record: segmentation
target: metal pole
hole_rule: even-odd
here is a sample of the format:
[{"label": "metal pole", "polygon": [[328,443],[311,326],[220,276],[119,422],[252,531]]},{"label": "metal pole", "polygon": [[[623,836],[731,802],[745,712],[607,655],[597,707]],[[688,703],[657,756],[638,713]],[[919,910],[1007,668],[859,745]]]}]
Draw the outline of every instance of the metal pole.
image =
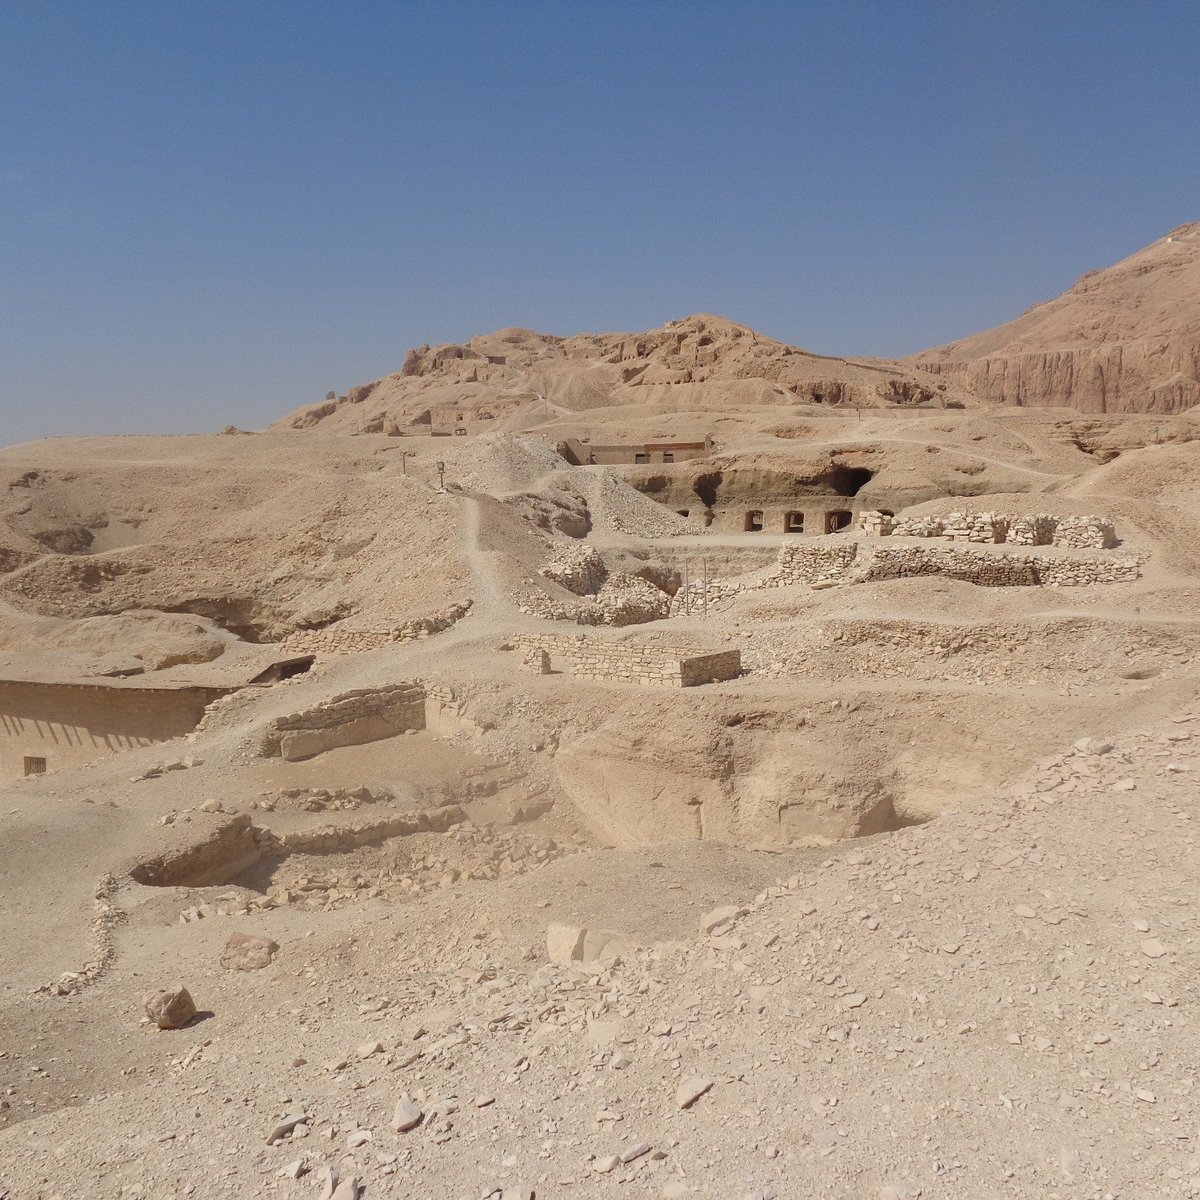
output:
[{"label": "metal pole", "polygon": [[686,615],[690,615],[690,592],[689,569],[689,562],[685,559],[684,570],[684,609]]},{"label": "metal pole", "polygon": [[703,567],[703,618],[707,620],[708,602],[708,587],[707,558],[702,559]]}]

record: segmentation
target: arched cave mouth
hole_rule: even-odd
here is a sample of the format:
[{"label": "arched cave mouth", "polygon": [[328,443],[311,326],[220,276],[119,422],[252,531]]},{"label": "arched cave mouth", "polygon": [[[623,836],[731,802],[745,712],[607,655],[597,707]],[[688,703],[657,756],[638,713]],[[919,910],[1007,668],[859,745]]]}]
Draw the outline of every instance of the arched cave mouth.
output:
[{"label": "arched cave mouth", "polygon": [[841,463],[833,463],[825,480],[837,496],[850,497],[857,495],[865,485],[871,481],[875,472],[865,467],[851,467]]}]

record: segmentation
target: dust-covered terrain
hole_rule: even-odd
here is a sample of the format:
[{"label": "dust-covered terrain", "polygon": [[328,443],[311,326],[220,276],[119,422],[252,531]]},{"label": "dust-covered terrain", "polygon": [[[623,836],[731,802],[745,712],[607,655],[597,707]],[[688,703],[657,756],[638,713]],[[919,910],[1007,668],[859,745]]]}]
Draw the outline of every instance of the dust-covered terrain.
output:
[{"label": "dust-covered terrain", "polygon": [[1152,399],[1124,413],[1003,405],[951,372],[816,357],[707,316],[642,334],[552,338],[516,330],[413,353],[397,375],[297,412],[266,432],[54,440],[0,450],[0,1198],[324,1197],[1011,1197],[1194,1196],[1200,1192],[1195,821],[1200,760],[1200,418]]}]

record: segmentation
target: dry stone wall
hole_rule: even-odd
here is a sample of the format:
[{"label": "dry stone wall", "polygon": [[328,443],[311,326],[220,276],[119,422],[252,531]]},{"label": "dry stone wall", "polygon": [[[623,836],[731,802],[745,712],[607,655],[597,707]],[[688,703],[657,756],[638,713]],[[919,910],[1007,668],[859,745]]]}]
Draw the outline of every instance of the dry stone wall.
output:
[{"label": "dry stone wall", "polygon": [[262,753],[268,757],[280,756],[290,761],[305,759],[337,747],[361,744],[397,735],[411,729],[425,729],[425,689],[412,683],[376,689],[360,689],[340,695],[306,710],[278,718],[269,724],[262,738]]},{"label": "dry stone wall", "polygon": [[453,625],[470,610],[472,602],[467,600],[449,606],[430,616],[389,625],[362,627],[341,623],[316,630],[299,630],[287,636],[281,644],[281,649],[294,654],[340,654],[357,653],[379,649],[391,644],[409,642],[441,632]]},{"label": "dry stone wall", "polygon": [[525,651],[543,651],[554,661],[565,662],[571,675],[581,679],[649,686],[686,687],[735,678],[741,673],[741,650],[701,652],[685,648],[671,648],[623,642],[610,642],[581,635],[521,634],[512,639],[515,645]]},{"label": "dry stone wall", "polygon": [[944,516],[920,516],[896,517],[877,511],[868,511],[860,515],[856,530],[865,537],[894,536],[933,538],[989,544],[1051,545],[1074,549],[1110,549],[1116,545],[1115,527],[1110,520],[1094,515],[1057,517],[1045,513],[1019,514],[954,512]]},{"label": "dry stone wall", "polygon": [[778,586],[799,583],[821,583],[840,579],[855,562],[858,554],[858,545],[854,542],[840,541],[831,545],[807,544],[787,544],[780,548],[778,563]]},{"label": "dry stone wall", "polygon": [[942,576],[961,580],[981,586],[1072,586],[1134,582],[1140,575],[1140,564],[1136,558],[1099,558],[1077,559],[1039,555],[988,554],[975,551],[915,546],[877,548],[863,577],[866,582],[918,576]]}]

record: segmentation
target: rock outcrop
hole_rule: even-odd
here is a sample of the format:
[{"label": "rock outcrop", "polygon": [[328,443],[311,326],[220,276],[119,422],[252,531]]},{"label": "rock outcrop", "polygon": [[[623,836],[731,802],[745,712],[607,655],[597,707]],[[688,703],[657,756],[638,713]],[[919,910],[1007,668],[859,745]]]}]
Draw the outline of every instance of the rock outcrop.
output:
[{"label": "rock outcrop", "polygon": [[1177,413],[1200,403],[1200,223],[1187,224],[1114,266],[1084,275],[1070,290],[1053,300],[1035,306],[1016,320],[986,332],[919,353],[906,361],[923,371],[938,374],[982,399],[1029,407],[1071,407],[1087,413]]}]

